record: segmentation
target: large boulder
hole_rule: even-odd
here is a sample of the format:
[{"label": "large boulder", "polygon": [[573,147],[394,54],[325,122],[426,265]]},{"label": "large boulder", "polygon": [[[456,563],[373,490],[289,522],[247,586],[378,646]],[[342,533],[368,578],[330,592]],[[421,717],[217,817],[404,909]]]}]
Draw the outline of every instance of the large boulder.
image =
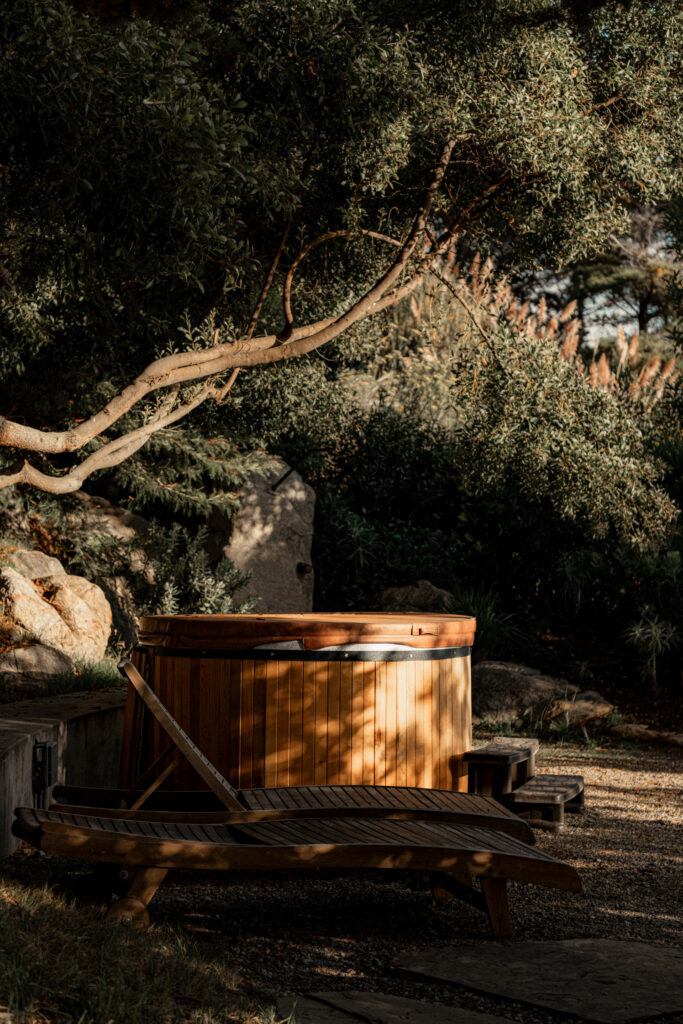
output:
[{"label": "large boulder", "polygon": [[[100,588],[81,577],[70,575],[57,563],[61,571],[38,579],[29,578],[13,567],[7,566],[0,570],[0,585],[4,602],[5,615],[16,638],[36,639],[47,646],[55,648],[71,658],[96,662],[104,657],[111,629],[112,615],[108,601]],[[26,570],[33,574],[33,567]]]},{"label": "large boulder", "polygon": [[476,664],[472,671],[472,700],[473,722],[477,724],[484,722],[507,725],[517,729],[558,720],[568,725],[582,726],[597,719],[605,718],[614,708],[596,691],[583,691],[564,680],[550,677],[528,666],[492,661]]},{"label": "large boulder", "polygon": [[75,671],[74,664],[67,655],[52,648],[39,644],[32,644],[27,646],[15,648],[0,655],[0,685],[15,689],[40,689],[45,687],[52,678]]},{"label": "large boulder", "polygon": [[9,564],[27,579],[34,580],[51,576],[65,574],[65,571],[58,559],[47,555],[37,550],[31,550],[17,549],[9,555],[8,560]]},{"label": "large boulder", "polygon": [[252,475],[240,489],[240,508],[230,521],[222,513],[213,513],[208,522],[210,555],[214,558],[227,557],[240,569],[252,573],[249,584],[234,595],[237,603],[252,594],[259,597],[258,612],[302,613],[312,610],[314,580],[311,551],[312,545],[315,492],[301,477],[282,460],[276,459],[268,470]]},{"label": "large boulder", "polygon": [[148,528],[148,522],[139,515],[116,506],[106,498],[79,491],[74,495],[82,504],[82,510],[69,513],[68,520],[77,528],[87,527],[93,532],[107,535],[125,543],[133,542],[138,534],[144,534]]},{"label": "large boulder", "polygon": [[113,539],[128,548],[127,558],[133,571],[144,574],[149,583],[153,582],[153,576],[142,551],[135,542],[138,537],[145,535],[149,528],[149,523],[144,517],[119,507],[104,497],[89,494],[83,491],[77,491],[74,496],[81,502],[81,507],[67,515],[66,521],[74,531],[102,535]]},{"label": "large boulder", "polygon": [[647,725],[629,722],[619,722],[611,728],[610,732],[615,738],[631,740],[637,742],[656,742],[683,747],[683,733],[677,733],[653,730]]},{"label": "large boulder", "polygon": [[454,611],[455,603],[454,595],[448,591],[435,586],[427,580],[419,580],[417,583],[402,587],[389,588],[383,592],[378,602],[377,610],[384,612],[419,612],[450,613]]}]

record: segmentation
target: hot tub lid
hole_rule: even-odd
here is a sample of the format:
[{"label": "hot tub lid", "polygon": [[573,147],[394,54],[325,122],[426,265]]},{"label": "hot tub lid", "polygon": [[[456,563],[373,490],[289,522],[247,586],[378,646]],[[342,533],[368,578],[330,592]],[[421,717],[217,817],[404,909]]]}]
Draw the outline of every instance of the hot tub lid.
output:
[{"label": "hot tub lid", "polygon": [[308,614],[159,615],[143,616],[140,625],[139,642],[144,645],[189,650],[238,650],[295,640],[301,641],[304,651],[342,644],[400,644],[418,648],[469,647],[473,645],[476,626],[475,618],[463,615],[436,614],[346,613],[312,613]]}]

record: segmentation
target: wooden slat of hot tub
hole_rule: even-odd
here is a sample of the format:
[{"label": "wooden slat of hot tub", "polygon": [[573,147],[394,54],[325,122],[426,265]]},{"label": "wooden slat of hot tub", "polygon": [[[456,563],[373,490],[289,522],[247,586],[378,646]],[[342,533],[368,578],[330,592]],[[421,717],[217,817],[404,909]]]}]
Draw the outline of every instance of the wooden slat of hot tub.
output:
[{"label": "wooden slat of hot tub", "polygon": [[142,616],[139,643],[178,649],[236,650],[294,639],[302,641],[305,649],[310,650],[334,644],[392,642],[420,648],[469,646],[473,645],[476,621],[470,616],[359,613],[311,614],[297,615],[232,615]]},{"label": "wooden slat of hot tub", "polygon": [[441,662],[435,662],[434,666],[438,677],[438,685],[440,705],[439,730],[439,789],[449,789],[449,754],[452,749],[453,735],[453,725],[451,716],[452,702],[452,695],[455,688],[450,675]]},{"label": "wooden slat of hot tub", "polygon": [[315,728],[311,729],[307,724],[311,722],[315,723],[316,714],[315,709],[315,673],[311,673],[308,678],[303,674],[304,664],[299,662],[302,678],[302,778],[315,779]]},{"label": "wooden slat of hot tub", "polygon": [[340,710],[339,733],[339,782],[351,781],[352,766],[353,716],[353,678],[354,664],[349,662],[342,662],[340,676]]},{"label": "wooden slat of hot tub", "polygon": [[427,743],[431,736],[431,728],[433,711],[432,706],[432,692],[430,680],[430,667],[429,662],[416,662],[417,684],[416,682],[418,707],[422,704],[422,719],[417,748],[417,763],[422,765],[418,785],[430,788],[435,786],[432,754],[427,748]]},{"label": "wooden slat of hot tub", "polygon": [[265,718],[264,753],[264,786],[266,778],[277,778],[277,749],[278,695],[279,678],[278,671],[278,662],[267,663],[265,700],[266,700]]},{"label": "wooden slat of hot tub", "polygon": [[397,744],[397,673],[398,665],[394,662],[386,662],[386,726],[385,749],[385,769],[384,784],[393,786],[397,784],[396,762]]},{"label": "wooden slat of hot tub", "polygon": [[240,662],[242,671],[240,691],[240,705],[241,709],[240,718],[239,751],[239,788],[249,786],[253,770],[253,764],[252,757],[253,753],[254,673],[254,663],[251,659]]},{"label": "wooden slat of hot tub", "polygon": [[328,694],[328,680],[329,662],[321,662],[314,665],[313,674],[313,688],[315,693],[313,739],[315,753],[314,758],[314,773],[313,780],[315,785],[325,785],[327,777],[328,749],[328,739],[329,733],[327,727],[323,728],[321,722],[327,722]]},{"label": "wooden slat of hot tub", "polygon": [[[349,662],[307,662],[272,659],[230,659],[165,656],[162,652],[148,659],[135,655],[158,695],[213,763],[239,788],[304,785],[403,785],[466,790],[466,773],[462,755],[470,745],[469,658],[462,656],[438,660]],[[148,715],[143,730],[147,742],[141,758],[136,736],[128,737],[121,784],[130,786],[136,776],[133,765],[144,768],[167,747],[167,739]],[[179,788],[195,789],[198,783],[188,765],[181,765],[171,780]]]},{"label": "wooden slat of hot tub", "polygon": [[252,755],[253,759],[253,766],[252,775],[253,785],[263,785],[265,773],[265,754],[267,699],[267,681],[269,673],[269,663],[261,661],[255,661],[254,666],[253,731]]},{"label": "wooden slat of hot tub", "polygon": [[375,703],[376,688],[374,671],[370,672],[367,668],[359,664],[358,673],[360,680],[359,690],[361,702],[361,712],[363,723],[362,785],[373,785],[375,778],[374,753],[375,719],[376,710]]},{"label": "wooden slat of hot tub", "polygon": [[352,695],[351,699],[352,713],[352,720],[356,728],[352,731],[351,738],[352,746],[351,769],[350,777],[352,785],[363,785],[365,739],[365,723],[363,703],[364,697],[364,674],[362,670],[362,665],[357,666],[352,662]]},{"label": "wooden slat of hot tub", "polygon": [[289,745],[290,767],[290,785],[300,785],[303,775],[303,747],[304,743],[303,718],[304,664],[300,662],[292,662],[290,670],[290,722]]},{"label": "wooden slat of hot tub", "polygon": [[331,784],[339,784],[340,744],[340,705],[341,683],[341,662],[330,662],[328,668],[328,690],[327,719],[325,723],[320,722],[320,726],[326,726],[328,731],[327,754],[327,774],[326,783]]}]

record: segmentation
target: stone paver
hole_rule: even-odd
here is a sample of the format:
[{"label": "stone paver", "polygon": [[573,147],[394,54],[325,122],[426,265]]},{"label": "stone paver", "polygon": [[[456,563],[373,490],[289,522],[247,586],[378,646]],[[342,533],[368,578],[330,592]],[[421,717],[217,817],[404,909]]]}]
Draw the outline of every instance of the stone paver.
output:
[{"label": "stone paver", "polygon": [[344,1012],[322,1004],[312,999],[303,996],[295,998],[282,998],[277,1000],[276,1015],[276,1021],[289,1021],[293,1013],[295,1024],[351,1024],[352,1018]]},{"label": "stone paver", "polygon": [[317,993],[295,999],[280,1000],[277,1007],[279,1019],[285,1019],[294,1011],[296,1024],[349,1024],[360,1021],[370,1024],[512,1024],[505,1018],[398,996],[367,992],[346,991]]},{"label": "stone paver", "polygon": [[411,974],[458,984],[489,994],[576,1016],[597,1024],[626,1024],[630,1021],[683,1012],[683,951],[639,942],[598,939],[574,939],[555,942],[529,942],[443,949],[404,955],[394,962],[394,967]]}]

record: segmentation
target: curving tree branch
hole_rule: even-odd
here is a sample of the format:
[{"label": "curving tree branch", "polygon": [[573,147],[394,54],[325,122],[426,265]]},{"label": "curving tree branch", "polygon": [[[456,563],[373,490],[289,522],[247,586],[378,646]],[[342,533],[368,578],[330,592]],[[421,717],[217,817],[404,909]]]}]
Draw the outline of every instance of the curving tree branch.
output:
[{"label": "curving tree branch", "polygon": [[[292,263],[286,276],[283,288],[283,305],[285,320],[285,328],[280,337],[282,343],[291,337],[293,326],[293,316],[291,306],[291,291],[294,274],[305,257],[316,247],[330,240],[349,236],[350,231],[343,229],[330,231],[319,236],[303,248]],[[401,248],[401,242],[389,236],[371,230],[361,229],[360,234],[366,237],[374,238],[395,246]]]},{"label": "curving tree branch", "polygon": [[[296,328],[292,326],[290,298],[293,275],[301,261],[314,246],[347,232],[330,232],[311,243],[300,253],[287,275],[284,300],[287,336],[271,334],[253,338],[253,333],[262,306],[273,279],[289,229],[288,225],[252,316],[246,336],[240,340],[214,345],[204,350],[176,353],[153,360],[136,379],[91,417],[65,431],[44,431],[0,417],[0,446],[44,454],[56,454],[78,451],[113,425],[143,399],[164,388],[173,388],[168,398],[146,424],[104,445],[62,476],[49,476],[26,461],[17,473],[0,475],[0,489],[22,483],[31,484],[48,493],[61,494],[77,490],[93,472],[118,465],[140,448],[151,435],[188,414],[208,399],[221,401],[233,383],[240,368],[272,364],[310,352],[335,339],[356,322],[389,307],[418,286],[432,262],[447,243],[428,250],[407,282],[399,282],[425,233],[433,203],[449,164],[455,140],[445,143],[422,204],[403,243],[377,232],[363,231],[364,235],[380,239],[398,247],[400,251],[391,266],[373,286],[341,315]],[[191,399],[173,409],[181,385],[201,381],[208,381]],[[232,370],[228,383],[218,386],[214,381],[217,376]]]}]

